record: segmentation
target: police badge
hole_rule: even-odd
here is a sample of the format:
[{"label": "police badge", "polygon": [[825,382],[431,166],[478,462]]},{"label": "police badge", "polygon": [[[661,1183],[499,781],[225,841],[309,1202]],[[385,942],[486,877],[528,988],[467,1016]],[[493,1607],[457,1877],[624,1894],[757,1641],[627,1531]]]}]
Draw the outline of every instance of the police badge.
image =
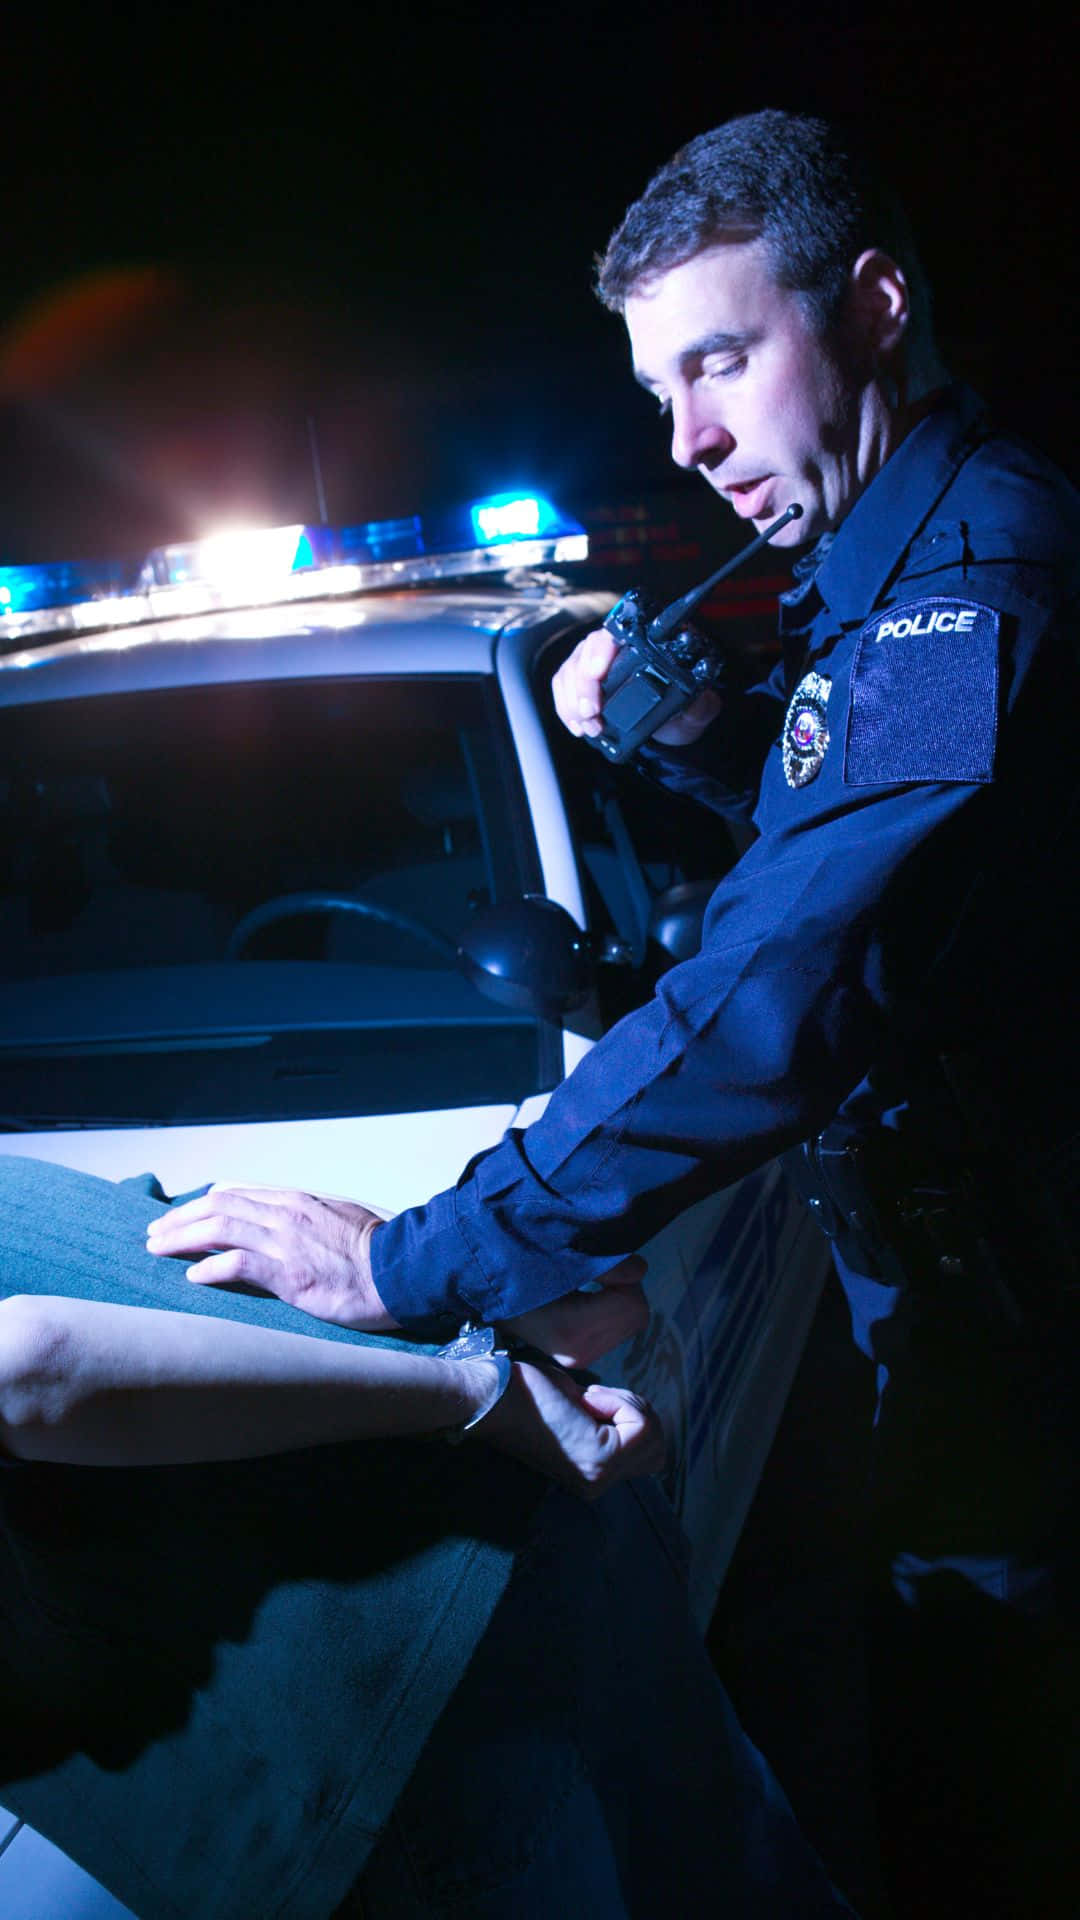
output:
[{"label": "police badge", "polygon": [[832,683],[830,679],[810,671],[799,683],[792,697],[785,720],[782,741],[782,758],[785,777],[790,787],[798,788],[816,779],[831,738],[826,723],[826,710]]}]

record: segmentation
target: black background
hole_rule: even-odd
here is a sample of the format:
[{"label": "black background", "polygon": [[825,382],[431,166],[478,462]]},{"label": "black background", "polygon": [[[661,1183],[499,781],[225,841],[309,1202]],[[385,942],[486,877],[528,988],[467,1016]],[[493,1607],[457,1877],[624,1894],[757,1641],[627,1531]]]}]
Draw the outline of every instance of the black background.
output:
[{"label": "black background", "polygon": [[406,1],[344,13],[247,7],[122,9],[80,20],[41,8],[5,28],[0,181],[5,269],[0,289],[0,561],[131,552],[235,518],[315,518],[307,418],[315,423],[332,521],[390,515],[524,483],[546,490],[577,510],[677,484],[649,404],[627,378],[621,328],[590,295],[591,260],[628,202],[679,142],[734,113],[772,104],[839,117],[873,146],[908,202],[937,293],[938,326],[951,364],[989,394],[1000,416],[1075,469],[1074,37],[1033,10],[1006,25],[972,9],[767,6],[422,7]]}]

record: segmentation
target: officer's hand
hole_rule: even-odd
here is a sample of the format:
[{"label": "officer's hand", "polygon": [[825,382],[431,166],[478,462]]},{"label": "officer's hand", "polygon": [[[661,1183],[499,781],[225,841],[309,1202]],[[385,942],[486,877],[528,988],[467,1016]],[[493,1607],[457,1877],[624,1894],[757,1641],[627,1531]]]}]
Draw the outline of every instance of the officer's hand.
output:
[{"label": "officer's hand", "polygon": [[[573,735],[594,737],[602,733],[603,683],[619,648],[606,628],[591,632],[580,642],[553,677],[552,690],[556,713]],[[673,716],[651,736],[660,745],[684,746],[695,741],[721,710],[721,698],[713,692],[705,692],[680,713]]]},{"label": "officer's hand", "polygon": [[501,1323],[502,1332],[551,1354],[562,1366],[589,1367],[604,1354],[645,1328],[649,1320],[649,1306],[641,1283],[647,1263],[638,1255],[629,1256],[601,1277],[601,1292],[571,1293]]},{"label": "officer's hand", "polygon": [[154,1218],[148,1227],[147,1247],[153,1254],[198,1260],[187,1272],[188,1279],[199,1284],[247,1285],[259,1288],[320,1319],[360,1330],[389,1331],[398,1327],[384,1306],[372,1279],[369,1247],[372,1234],[382,1222],[382,1215],[353,1201],[269,1188],[214,1186],[205,1194]]},{"label": "officer's hand", "polygon": [[553,677],[552,690],[557,715],[574,736],[598,736],[602,730],[600,717],[603,701],[603,682],[618,650],[616,642],[604,628],[591,632],[578,644]]},{"label": "officer's hand", "polygon": [[474,1430],[478,1437],[522,1460],[587,1499],[593,1499],[625,1477],[661,1472],[665,1463],[666,1444],[659,1419],[647,1403],[628,1391],[593,1383],[582,1391],[570,1377],[529,1364],[515,1361],[508,1390]]}]

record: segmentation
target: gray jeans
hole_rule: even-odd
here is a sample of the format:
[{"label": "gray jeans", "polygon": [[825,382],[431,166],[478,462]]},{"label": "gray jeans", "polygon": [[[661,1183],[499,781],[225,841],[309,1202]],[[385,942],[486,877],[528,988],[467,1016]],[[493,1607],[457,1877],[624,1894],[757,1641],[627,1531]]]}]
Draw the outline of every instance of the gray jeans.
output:
[{"label": "gray jeans", "polygon": [[[0,1799],[61,1845],[145,1919],[250,1920],[251,1914],[322,1920],[338,1906],[382,1920],[436,1915],[550,1917],[568,1901],[602,1920],[701,1910],[789,1919],[845,1912],[766,1765],[741,1733],[688,1615],[675,1522],[656,1485],[623,1486],[588,1507],[479,1445],[451,1450],[436,1439],[321,1448],[265,1460],[183,1469],[103,1469],[13,1465],[0,1476]],[[115,1186],[61,1168],[0,1158],[0,1291],[72,1294],[289,1326],[328,1338],[360,1339],[259,1297],[191,1288],[181,1266],[145,1254],[145,1221],[165,1204],[148,1181]]]}]

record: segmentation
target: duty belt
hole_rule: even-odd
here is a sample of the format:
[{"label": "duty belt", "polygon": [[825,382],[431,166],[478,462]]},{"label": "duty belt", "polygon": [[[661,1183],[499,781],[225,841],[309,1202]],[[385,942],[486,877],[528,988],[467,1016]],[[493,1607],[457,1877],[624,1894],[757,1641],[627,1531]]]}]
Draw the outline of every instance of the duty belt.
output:
[{"label": "duty belt", "polygon": [[828,1130],[782,1156],[784,1165],[817,1224],[852,1263],[891,1284],[942,1293],[965,1281],[990,1294],[1006,1317],[1018,1324],[1054,1320],[1080,1305],[1076,1229],[1070,1218],[1069,1193],[1075,1209],[1076,1135],[1054,1156],[1042,1156],[1037,1171],[981,1155],[923,1163],[906,1138],[883,1128],[868,1140],[840,1140]]}]

